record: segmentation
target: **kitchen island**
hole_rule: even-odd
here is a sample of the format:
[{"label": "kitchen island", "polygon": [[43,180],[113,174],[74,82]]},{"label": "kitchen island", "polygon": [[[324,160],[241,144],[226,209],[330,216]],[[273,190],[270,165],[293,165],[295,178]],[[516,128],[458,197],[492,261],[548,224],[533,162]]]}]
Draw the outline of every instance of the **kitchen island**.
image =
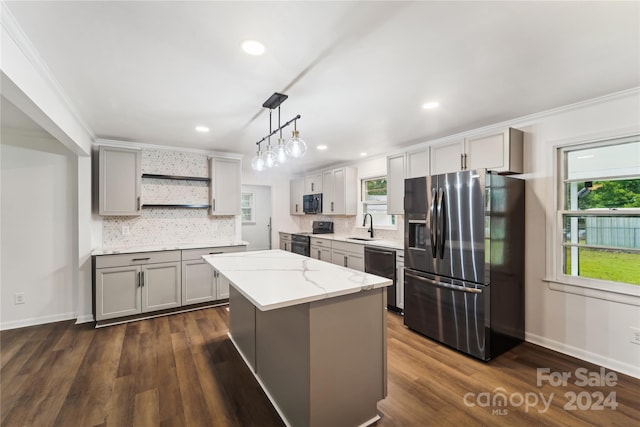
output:
[{"label": "kitchen island", "polygon": [[391,280],[280,250],[274,250],[203,256],[207,262],[230,282],[230,338],[286,424],[292,426],[354,426],[371,424],[379,419],[376,403],[386,397],[386,333],[385,320],[386,294],[384,288],[392,284]]}]

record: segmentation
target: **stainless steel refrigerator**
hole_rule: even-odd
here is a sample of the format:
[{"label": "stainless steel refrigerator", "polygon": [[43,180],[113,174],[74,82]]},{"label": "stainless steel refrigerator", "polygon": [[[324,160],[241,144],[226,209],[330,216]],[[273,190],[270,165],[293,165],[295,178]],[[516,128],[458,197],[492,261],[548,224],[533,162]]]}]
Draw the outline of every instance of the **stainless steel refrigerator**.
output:
[{"label": "stainless steel refrigerator", "polygon": [[411,329],[482,360],[488,360],[520,343],[524,337],[524,180],[480,170],[459,172],[405,180],[405,296],[404,323]]}]

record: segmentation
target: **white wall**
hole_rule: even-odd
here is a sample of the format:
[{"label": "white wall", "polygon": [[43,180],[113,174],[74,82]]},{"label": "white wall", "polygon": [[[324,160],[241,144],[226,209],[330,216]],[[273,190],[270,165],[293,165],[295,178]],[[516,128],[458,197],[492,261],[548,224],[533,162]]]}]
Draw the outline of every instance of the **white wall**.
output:
[{"label": "white wall", "polygon": [[[77,298],[76,290],[78,277],[77,222],[78,202],[76,189],[77,181],[77,169],[76,156],[56,140],[50,137],[33,133],[17,133],[3,128],[0,147],[1,181],[1,282],[2,310],[0,321],[2,329],[75,318],[74,302]],[[24,293],[25,304],[14,305],[15,292]]]}]

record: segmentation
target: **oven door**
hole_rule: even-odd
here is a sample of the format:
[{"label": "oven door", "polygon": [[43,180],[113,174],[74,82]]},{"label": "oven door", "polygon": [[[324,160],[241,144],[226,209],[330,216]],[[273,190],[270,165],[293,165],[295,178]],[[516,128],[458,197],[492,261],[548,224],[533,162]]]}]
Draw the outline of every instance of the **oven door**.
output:
[{"label": "oven door", "polygon": [[405,292],[404,322],[406,326],[424,335],[482,360],[490,359],[489,342],[489,286],[449,279],[405,268],[404,284]]},{"label": "oven door", "polygon": [[308,241],[296,241],[292,240],[291,245],[291,252],[302,255],[306,256],[310,256],[310,245]]}]

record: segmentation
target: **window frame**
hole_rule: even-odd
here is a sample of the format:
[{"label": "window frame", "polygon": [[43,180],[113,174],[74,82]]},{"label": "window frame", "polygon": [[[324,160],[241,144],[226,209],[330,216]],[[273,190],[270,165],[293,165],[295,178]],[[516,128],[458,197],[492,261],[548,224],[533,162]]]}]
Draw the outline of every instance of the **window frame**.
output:
[{"label": "window frame", "polygon": [[[565,205],[566,191],[567,153],[571,151],[616,145],[640,140],[640,134],[632,134],[624,136],[600,138],[556,145],[553,147],[555,168],[554,173],[553,227],[552,238],[550,243],[548,261],[547,277],[546,282],[550,282],[551,289],[633,304],[640,305],[640,301],[636,299],[628,300],[625,295],[640,297],[640,285],[586,277],[576,276],[564,273],[564,251],[572,244],[566,244],[564,240],[564,221],[566,216],[581,216],[585,217],[610,216],[624,217],[640,215],[640,208],[622,211],[590,212],[567,209]],[[576,247],[588,247],[588,245],[579,245]],[[635,174],[627,177],[635,179]],[[605,245],[598,248],[607,248]]]},{"label": "window frame", "polygon": [[[360,205],[361,215],[357,222],[356,227],[361,228],[368,228],[368,226],[362,227],[360,222],[366,213],[365,206],[368,205],[381,205],[388,206],[388,198],[384,202],[380,201],[365,201],[366,187],[366,182],[369,181],[383,179],[387,180],[387,186],[388,184],[388,174],[384,173],[380,173],[378,174],[374,174],[370,176],[366,176],[360,177]],[[397,230],[397,223],[398,219],[396,214],[385,214],[391,218],[391,224],[374,224],[375,229]]]},{"label": "window frame", "polygon": [[[248,191],[242,191],[241,194],[241,210],[240,215],[242,224],[256,224],[255,215],[255,193]],[[242,200],[245,195],[250,195],[250,202],[251,202],[249,207],[251,215],[250,219],[246,220],[245,221],[244,216],[243,209],[248,209],[242,206]]]}]

